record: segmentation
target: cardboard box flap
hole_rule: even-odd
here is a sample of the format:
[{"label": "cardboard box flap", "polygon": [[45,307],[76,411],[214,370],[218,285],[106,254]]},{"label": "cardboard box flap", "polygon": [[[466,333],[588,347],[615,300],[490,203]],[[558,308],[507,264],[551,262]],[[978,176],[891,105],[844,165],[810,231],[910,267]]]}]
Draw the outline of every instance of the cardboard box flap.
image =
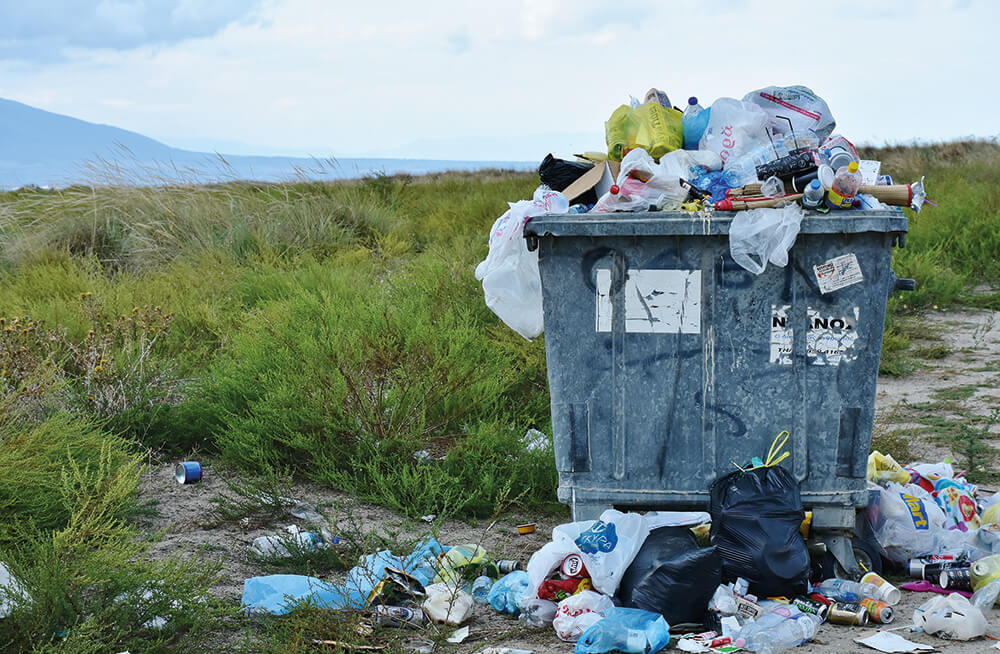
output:
[{"label": "cardboard box flap", "polygon": [[615,183],[620,167],[620,162],[614,161],[608,161],[597,164],[562,191],[572,205],[574,200],[587,191],[594,188],[598,198],[607,193],[611,185]]}]

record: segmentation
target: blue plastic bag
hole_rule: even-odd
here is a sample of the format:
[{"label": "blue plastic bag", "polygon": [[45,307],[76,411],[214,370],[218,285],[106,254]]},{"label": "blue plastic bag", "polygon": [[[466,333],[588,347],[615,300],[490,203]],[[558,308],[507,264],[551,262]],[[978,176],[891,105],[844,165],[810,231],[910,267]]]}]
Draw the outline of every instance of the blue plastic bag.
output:
[{"label": "blue plastic bag", "polygon": [[371,591],[386,575],[385,567],[401,569],[413,576],[425,585],[430,583],[437,571],[433,563],[438,555],[446,549],[435,539],[427,538],[407,557],[399,557],[386,550],[366,555],[359,564],[350,570],[344,583],[340,585],[330,584],[315,578],[299,575],[275,575],[256,577],[245,580],[242,603],[249,613],[270,613],[279,615],[287,613],[291,604],[308,599],[323,608],[342,610],[363,608]]},{"label": "blue plastic bag", "polygon": [[529,582],[528,575],[525,571],[518,570],[510,573],[498,580],[492,587],[488,595],[488,602],[497,611],[515,615],[519,614],[519,603],[527,590]]},{"label": "blue plastic bag", "polygon": [[614,650],[634,654],[653,654],[666,646],[670,641],[669,627],[662,615],[638,609],[633,609],[616,607],[607,610],[603,619],[595,623],[581,635],[575,647],[575,654],[597,654]]}]

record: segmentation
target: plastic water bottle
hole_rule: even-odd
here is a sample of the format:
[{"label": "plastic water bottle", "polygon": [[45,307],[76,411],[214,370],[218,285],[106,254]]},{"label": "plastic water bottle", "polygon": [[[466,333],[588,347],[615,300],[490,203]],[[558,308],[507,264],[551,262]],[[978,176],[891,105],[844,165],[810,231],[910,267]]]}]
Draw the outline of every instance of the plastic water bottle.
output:
[{"label": "plastic water bottle", "polygon": [[830,189],[827,194],[826,204],[830,207],[848,209],[852,206],[861,184],[861,175],[858,169],[858,162],[852,161],[846,166],[840,168],[836,173]]},{"label": "plastic water bottle", "polygon": [[841,579],[829,579],[822,582],[815,591],[835,601],[842,602],[860,603],[864,598],[879,598],[879,590],[876,585],[869,583],[864,583]]},{"label": "plastic water bottle", "polygon": [[734,644],[739,645],[742,639],[744,649],[760,654],[773,654],[780,651],[797,646],[815,637],[821,622],[820,617],[807,613],[798,613],[782,620],[776,624],[758,621],[747,624]]},{"label": "plastic water bottle", "polygon": [[818,179],[813,179],[805,189],[802,199],[802,203],[805,208],[812,209],[818,207],[824,198],[825,192],[821,183]]},{"label": "plastic water bottle", "polygon": [[471,588],[471,594],[476,604],[486,604],[488,601],[488,596],[493,584],[493,580],[489,577],[484,575],[476,578],[473,582]]},{"label": "plastic water bottle", "polygon": [[703,108],[698,102],[698,98],[693,96],[688,99],[688,105],[683,112],[682,121],[684,140],[684,149],[689,150],[697,150],[699,142],[708,124],[710,116],[710,109]]}]

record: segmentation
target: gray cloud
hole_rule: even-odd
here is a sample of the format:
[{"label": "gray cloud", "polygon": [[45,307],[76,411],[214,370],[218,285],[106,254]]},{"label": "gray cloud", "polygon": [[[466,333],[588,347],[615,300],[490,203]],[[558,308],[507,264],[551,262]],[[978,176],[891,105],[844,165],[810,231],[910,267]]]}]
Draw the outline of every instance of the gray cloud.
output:
[{"label": "gray cloud", "polygon": [[256,9],[261,0],[91,0],[33,0],[0,4],[0,60],[31,62],[58,60],[64,58],[67,50],[76,48],[89,49],[104,48],[123,51],[146,45],[168,44],[191,38],[210,36],[232,23],[244,19]]}]

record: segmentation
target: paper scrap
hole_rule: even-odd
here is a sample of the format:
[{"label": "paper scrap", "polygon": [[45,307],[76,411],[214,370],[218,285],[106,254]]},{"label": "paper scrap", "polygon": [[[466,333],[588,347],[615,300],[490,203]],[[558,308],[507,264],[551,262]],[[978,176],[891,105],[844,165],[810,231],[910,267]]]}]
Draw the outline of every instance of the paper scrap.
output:
[{"label": "paper scrap", "polygon": [[470,630],[468,626],[466,626],[455,630],[452,635],[447,638],[447,642],[452,643],[460,643],[464,641],[469,635]]},{"label": "paper scrap", "polygon": [[825,294],[864,281],[863,275],[855,253],[850,253],[836,257],[818,265],[813,266],[815,274],[821,293]]},{"label": "paper scrap", "polygon": [[695,654],[699,654],[712,651],[704,645],[703,645],[692,638],[679,638],[676,644],[677,648],[685,652],[689,652]]},{"label": "paper scrap", "polygon": [[910,641],[894,633],[885,631],[880,631],[873,635],[862,639],[855,639],[855,642],[888,654],[905,653],[912,653],[924,651],[933,651],[935,647]]}]

